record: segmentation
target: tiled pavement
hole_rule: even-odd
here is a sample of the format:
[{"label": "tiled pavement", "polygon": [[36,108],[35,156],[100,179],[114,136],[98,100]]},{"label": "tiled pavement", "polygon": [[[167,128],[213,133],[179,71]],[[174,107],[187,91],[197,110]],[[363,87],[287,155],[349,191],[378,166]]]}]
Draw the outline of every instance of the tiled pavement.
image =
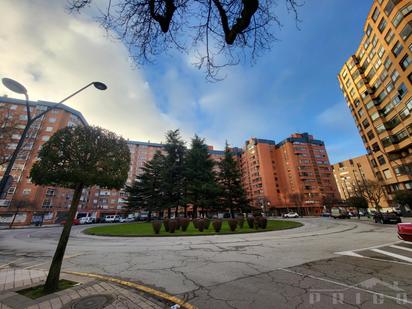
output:
[{"label": "tiled pavement", "polygon": [[21,309],[25,308],[32,309],[45,309],[72,308],[72,302],[84,297],[96,295],[104,295],[111,301],[102,307],[92,307],[95,308],[105,308],[109,309],[122,308],[134,308],[138,309],[161,308],[168,308],[171,306],[166,304],[133,289],[126,288],[115,284],[80,276],[75,275],[62,274],[60,278],[78,282],[79,284],[71,288],[42,297],[35,300],[26,297],[16,293],[15,291],[43,283],[46,278],[47,272],[42,270],[11,268],[0,269],[0,309]]}]

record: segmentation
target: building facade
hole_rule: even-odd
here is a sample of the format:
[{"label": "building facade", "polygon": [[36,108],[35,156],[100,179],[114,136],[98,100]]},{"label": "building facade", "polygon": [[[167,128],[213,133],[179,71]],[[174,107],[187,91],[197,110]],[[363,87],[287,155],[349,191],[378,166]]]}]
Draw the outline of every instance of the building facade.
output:
[{"label": "building facade", "polygon": [[278,143],[272,140],[252,138],[247,141],[241,158],[242,182],[249,198],[254,206],[273,211],[278,215],[290,211],[296,211],[303,215],[317,215],[322,212],[325,198],[339,199],[339,195],[329,162],[328,156],[323,141],[317,140],[307,133],[297,133]]},{"label": "building facade", "polygon": [[[337,184],[341,199],[345,200],[351,197],[356,196],[356,187],[360,185],[361,186],[366,181],[377,181],[371,165],[367,155],[361,156],[346,160],[332,165],[332,168],[336,183]],[[386,198],[382,197],[380,204],[381,207],[388,207],[388,203]]]},{"label": "building facade", "polygon": [[400,0],[375,0],[367,17],[364,27],[364,35],[357,50],[344,65],[338,76],[339,83],[348,106],[352,114],[367,152],[367,157],[371,164],[373,173],[377,179],[384,184],[388,201],[392,199],[393,192],[400,190],[412,190],[412,119],[410,115],[412,108],[412,38],[412,1]]}]

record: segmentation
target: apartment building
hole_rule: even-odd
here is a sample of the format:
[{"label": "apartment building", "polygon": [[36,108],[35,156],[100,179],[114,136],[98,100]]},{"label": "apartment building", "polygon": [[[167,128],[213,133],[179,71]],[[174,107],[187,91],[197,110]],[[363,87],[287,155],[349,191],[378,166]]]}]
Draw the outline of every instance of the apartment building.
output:
[{"label": "apartment building", "polygon": [[[371,165],[367,155],[357,157],[343,161],[332,165],[332,168],[336,183],[342,200],[346,200],[350,197],[355,196],[356,187],[363,184],[366,181],[377,181]],[[383,207],[388,207],[387,199],[383,197],[380,204]]]},{"label": "apartment building", "polygon": [[412,1],[402,0],[375,0],[372,5],[364,26],[364,35],[357,50],[344,65],[338,76],[339,83],[348,106],[352,114],[367,152],[367,157],[371,164],[373,173],[377,179],[385,185],[387,197],[391,201],[393,192],[406,189],[412,190],[412,119],[410,115],[412,108],[412,38]]},{"label": "apartment building", "polygon": [[297,211],[303,215],[316,215],[321,213],[323,209],[323,202],[326,197],[339,198],[339,194],[334,180],[325,146],[323,141],[317,140],[307,133],[296,133],[278,143],[272,140],[252,138],[247,141],[241,158],[242,182],[249,198],[254,206],[280,214],[290,211]]},{"label": "apartment building", "polygon": [[[37,158],[38,153],[44,143],[58,130],[67,126],[85,125],[87,123],[83,116],[77,111],[62,104],[59,108],[51,110],[33,124],[29,132],[24,145],[16,160],[11,173],[13,177],[13,181],[4,199],[0,200],[0,221],[7,221],[15,210],[18,209],[20,214],[16,219],[17,222],[29,222],[35,217],[41,216],[46,220],[52,220],[60,213],[66,211],[70,205],[73,193],[70,189],[47,186],[37,186],[32,183],[29,176],[31,168]],[[21,100],[4,97],[0,97],[0,108],[8,113],[3,113],[1,121],[8,121],[14,125],[16,131],[7,142],[7,145],[1,145],[6,148],[6,152],[12,153],[16,147],[27,120],[25,100]],[[42,101],[30,102],[31,115],[35,115],[47,109],[56,103]],[[86,207],[88,191],[84,190],[79,207]],[[2,177],[6,167],[6,163],[0,167],[0,177]]]}]

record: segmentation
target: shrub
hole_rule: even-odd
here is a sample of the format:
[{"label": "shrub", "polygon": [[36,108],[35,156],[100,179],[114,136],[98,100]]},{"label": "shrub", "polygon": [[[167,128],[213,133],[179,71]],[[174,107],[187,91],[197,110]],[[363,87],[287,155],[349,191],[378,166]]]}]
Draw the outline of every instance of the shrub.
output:
[{"label": "shrub", "polygon": [[160,230],[161,230],[162,222],[158,220],[156,220],[152,222],[152,226],[155,233],[155,234],[159,234]]},{"label": "shrub", "polygon": [[177,221],[175,220],[169,220],[168,224],[169,228],[169,232],[172,233],[174,233],[176,229],[177,225]]},{"label": "shrub", "polygon": [[186,230],[187,232],[187,229],[190,223],[190,219],[186,218],[182,218],[181,221],[181,230],[185,232]]},{"label": "shrub", "polygon": [[260,217],[259,222],[259,227],[263,229],[266,229],[267,227],[267,218],[265,217]]},{"label": "shrub", "polygon": [[181,227],[181,223],[183,218],[179,217],[177,217],[176,220],[176,228],[178,231]]},{"label": "shrub", "polygon": [[193,218],[193,225],[197,230],[198,226],[198,222],[199,218],[195,218],[194,220]]},{"label": "shrub", "polygon": [[212,224],[215,231],[215,232],[219,233],[217,232],[220,232],[222,225],[222,220],[218,219],[214,219],[216,220],[213,220]]},{"label": "shrub", "polygon": [[260,228],[260,220],[261,218],[262,217],[258,216],[254,218],[254,228],[256,229]]},{"label": "shrub", "polygon": [[166,232],[169,232],[169,222],[170,220],[166,218],[166,219],[163,220],[164,227]]},{"label": "shrub", "polygon": [[197,227],[200,232],[204,232],[203,231],[205,227],[205,223],[204,219],[198,219],[197,223]]},{"label": "shrub", "polygon": [[209,229],[211,221],[210,223],[210,220],[207,218],[202,219],[204,220],[204,227],[206,230]]},{"label": "shrub", "polygon": [[250,229],[252,229],[254,226],[254,222],[255,218],[252,216],[248,216],[247,218],[247,222]]},{"label": "shrub", "polygon": [[237,218],[237,222],[240,229],[243,229],[244,223],[244,217],[242,216],[238,216]]},{"label": "shrub", "polygon": [[228,224],[230,228],[230,229],[232,232],[235,231],[237,226],[238,222],[236,219],[232,218],[231,218],[229,219],[228,220]]}]

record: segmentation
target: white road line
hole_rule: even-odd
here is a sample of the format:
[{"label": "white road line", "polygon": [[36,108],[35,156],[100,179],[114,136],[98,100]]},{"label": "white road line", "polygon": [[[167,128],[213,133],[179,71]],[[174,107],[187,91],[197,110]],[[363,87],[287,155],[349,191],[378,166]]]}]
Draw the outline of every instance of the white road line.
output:
[{"label": "white road line", "polygon": [[24,269],[29,269],[45,264],[49,262],[43,262],[41,263],[40,263],[33,265],[23,268]]},{"label": "white road line", "polygon": [[401,260],[406,261],[410,263],[412,263],[412,258],[406,257],[402,255],[397,254],[378,249],[372,249],[370,250],[384,255],[385,255],[396,258]]},{"label": "white road line", "polygon": [[398,249],[407,251],[412,252],[412,248],[402,247],[404,246],[391,245],[390,247]]},{"label": "white road line", "polygon": [[8,263],[1,265],[0,264],[0,268],[3,268],[9,265],[18,261],[22,259],[25,259],[23,258],[19,258],[17,259],[12,261]]},{"label": "white road line", "polygon": [[324,278],[317,277],[315,276],[302,273],[290,270],[290,269],[279,268],[278,270],[280,270],[291,273],[299,275],[305,277],[307,277],[321,281],[331,283],[340,286],[345,287],[348,289],[354,289],[362,291],[367,293],[381,296],[386,298],[391,299],[403,304],[412,304],[412,301],[399,298],[388,295],[363,288],[357,287],[359,286],[354,286],[343,283],[328,279]]}]

